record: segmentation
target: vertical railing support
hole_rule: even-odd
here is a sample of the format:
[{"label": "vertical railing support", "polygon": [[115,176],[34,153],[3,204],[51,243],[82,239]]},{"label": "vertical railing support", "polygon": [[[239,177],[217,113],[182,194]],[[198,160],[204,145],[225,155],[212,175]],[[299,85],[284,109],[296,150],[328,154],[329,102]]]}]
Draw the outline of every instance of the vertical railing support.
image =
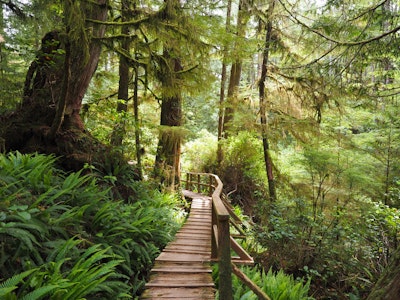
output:
[{"label": "vertical railing support", "polygon": [[191,177],[190,179],[191,175],[188,173],[186,173],[186,190],[190,190],[191,188],[190,183]]},{"label": "vertical railing support", "polygon": [[210,175],[209,177],[209,181],[208,194],[210,196],[212,196],[213,190],[213,181],[214,177]]},{"label": "vertical railing support", "polygon": [[212,196],[213,224],[213,234],[216,245],[212,245],[212,250],[215,251],[214,247],[218,248],[217,252],[219,268],[219,298],[225,300],[233,300],[232,285],[231,247],[230,242],[230,225],[229,221],[230,215],[220,197],[223,186],[221,181],[215,174],[213,176],[216,182],[216,186]]},{"label": "vertical railing support", "polygon": [[230,243],[229,220],[229,214],[227,218],[226,216],[219,217],[218,236],[218,245],[219,267],[219,295],[220,299],[229,300],[233,300],[232,285],[232,275],[231,256],[230,249],[231,251]]},{"label": "vertical railing support", "polygon": [[199,173],[197,176],[197,189],[198,193],[201,193],[201,183],[200,185],[201,181],[201,176]]}]

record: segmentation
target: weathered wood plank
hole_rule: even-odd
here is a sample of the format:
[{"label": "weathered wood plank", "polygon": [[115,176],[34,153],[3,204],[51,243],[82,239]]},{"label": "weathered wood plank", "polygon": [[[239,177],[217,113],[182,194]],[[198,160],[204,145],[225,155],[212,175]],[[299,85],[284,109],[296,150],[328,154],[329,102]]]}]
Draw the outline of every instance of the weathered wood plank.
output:
[{"label": "weathered wood plank", "polygon": [[155,286],[159,286],[159,287],[163,286],[168,287],[168,286],[179,287],[202,287],[200,286],[212,287],[214,286],[211,277],[210,273],[203,272],[199,273],[192,273],[189,277],[187,273],[170,273],[165,272],[161,273],[158,273],[151,275],[150,282],[145,285],[148,287]]},{"label": "weathered wood plank", "polygon": [[185,262],[209,262],[211,258],[209,254],[206,255],[202,254],[190,254],[180,253],[177,255],[176,253],[162,252],[156,260],[157,261],[173,261],[180,262],[178,261]]},{"label": "weathered wood plank", "polygon": [[206,287],[196,288],[185,288],[153,288],[146,290],[144,294],[142,295],[142,299],[174,299],[178,300],[182,299],[189,300],[210,299],[214,299],[214,292],[215,294],[214,288],[210,287],[204,288]]}]

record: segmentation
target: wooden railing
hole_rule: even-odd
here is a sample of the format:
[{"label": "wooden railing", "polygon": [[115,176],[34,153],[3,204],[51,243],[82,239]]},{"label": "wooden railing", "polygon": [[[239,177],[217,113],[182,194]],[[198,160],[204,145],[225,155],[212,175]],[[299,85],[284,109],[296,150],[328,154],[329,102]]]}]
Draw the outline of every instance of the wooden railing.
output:
[{"label": "wooden railing", "polygon": [[[231,205],[226,199],[222,197],[223,184],[217,175],[206,173],[186,173],[186,179],[182,179],[183,186],[187,190],[208,195],[212,198],[212,223],[211,234],[212,238],[211,259],[219,264],[219,295],[220,299],[229,300],[233,299],[232,288],[232,272],[236,275],[250,288],[255,292],[260,299],[269,299],[267,295],[262,292],[250,279],[237,268],[235,264],[254,264],[253,258],[234,240],[230,233],[230,224],[233,224],[237,230],[241,233],[240,228],[236,223],[241,220],[235,214]],[[231,257],[231,250],[233,250],[239,257]]]}]

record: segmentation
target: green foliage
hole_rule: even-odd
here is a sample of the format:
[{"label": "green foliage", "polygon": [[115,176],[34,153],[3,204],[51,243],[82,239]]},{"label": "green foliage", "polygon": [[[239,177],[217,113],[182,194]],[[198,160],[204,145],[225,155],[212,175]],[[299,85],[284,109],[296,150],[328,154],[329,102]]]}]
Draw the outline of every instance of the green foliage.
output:
[{"label": "green foliage", "polygon": [[133,192],[128,201],[110,197],[109,189],[113,187],[103,182],[99,185],[94,175],[81,175],[81,172],[67,174],[55,167],[55,157],[35,154],[23,155],[18,152],[0,156],[0,241],[1,247],[0,272],[4,280],[0,284],[0,291],[5,299],[40,299],[50,294],[52,299],[125,299],[139,293],[153,260],[173,235],[181,218],[176,198],[153,191],[151,187],[133,180],[125,182]]},{"label": "green foliage", "polygon": [[182,161],[182,169],[192,172],[206,172],[214,170],[216,166],[217,137],[205,130],[203,130],[199,133],[199,137],[195,140],[190,141],[186,143],[183,150]]},{"label": "green foliage", "polygon": [[[281,270],[277,272],[273,272],[271,268],[268,272],[256,267],[241,267],[241,269],[252,282],[259,287],[269,296],[271,300],[310,300],[315,299],[309,296],[310,280],[306,282],[294,279],[292,275],[287,275]],[[233,298],[240,300],[255,300],[259,298],[237,277],[233,275],[232,279],[233,293]],[[217,273],[217,266],[213,270],[214,277]]]},{"label": "green foliage", "polygon": [[264,247],[268,249],[260,257],[264,263],[278,269],[283,268],[289,272],[312,278],[312,282],[322,290],[327,290],[330,285],[336,292],[330,296],[343,297],[342,293],[355,293],[361,295],[370,289],[382,269],[386,266],[388,258],[396,246],[400,223],[400,216],[397,210],[365,200],[356,204],[349,204],[345,207],[338,207],[330,213],[318,213],[315,218],[311,209],[303,199],[294,199],[290,202],[277,204],[268,210],[268,226],[258,227],[255,231],[257,240]]},{"label": "green foliage", "polygon": [[255,133],[249,132],[239,132],[237,135],[228,139],[224,142],[225,153],[220,177],[224,184],[224,188],[227,192],[234,191],[231,197],[234,204],[239,204],[245,209],[245,213],[252,215],[252,210],[258,201],[262,201],[266,194],[266,176],[263,157],[262,143]]}]

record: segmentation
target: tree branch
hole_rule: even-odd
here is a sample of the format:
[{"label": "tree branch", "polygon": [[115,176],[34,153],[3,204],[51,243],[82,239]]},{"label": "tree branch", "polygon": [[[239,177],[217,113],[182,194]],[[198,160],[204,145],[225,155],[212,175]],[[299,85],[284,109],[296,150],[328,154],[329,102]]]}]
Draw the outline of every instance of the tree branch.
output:
[{"label": "tree branch", "polygon": [[321,32],[312,28],[303,22],[298,19],[286,6],[282,1],[283,0],[278,0],[281,4],[282,6],[285,10],[296,22],[310,31],[316,34],[326,40],[336,44],[336,45],[341,46],[352,46],[363,45],[379,40],[400,30],[400,25],[394,28],[393,29],[383,33],[382,34],[368,39],[359,41],[345,41],[337,40],[329,36],[328,36]]}]

